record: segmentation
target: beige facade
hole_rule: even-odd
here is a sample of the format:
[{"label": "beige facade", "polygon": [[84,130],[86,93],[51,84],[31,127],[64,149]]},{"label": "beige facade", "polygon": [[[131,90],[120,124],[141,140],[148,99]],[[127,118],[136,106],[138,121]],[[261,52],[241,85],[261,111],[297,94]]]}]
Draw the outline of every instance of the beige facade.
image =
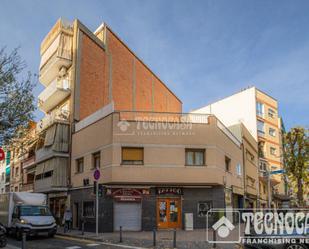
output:
[{"label": "beige facade", "polygon": [[[122,113],[116,112],[81,130],[73,135],[72,146],[72,161],[71,165],[72,187],[82,187],[84,178],[89,178],[92,183],[94,169],[92,163],[92,158],[94,153],[100,152],[102,157],[100,168],[102,175],[101,182],[105,184],[160,184],[205,185],[220,185],[240,190],[243,194],[243,181],[242,174],[237,175],[237,165],[242,168],[242,153],[240,144],[236,144],[217,126],[217,119],[213,116],[208,117],[209,122],[202,124],[189,124],[186,130],[180,131],[173,128],[166,130],[163,129],[151,130],[152,125],[158,125],[158,123],[143,121],[139,122],[135,121],[128,121],[128,126],[125,132],[121,131],[118,124],[124,120],[121,120]],[[122,165],[121,147],[142,147],[144,150],[144,158],[143,165]],[[201,166],[187,166],[185,162],[185,150],[189,148],[200,149],[205,149],[205,165]],[[81,173],[76,173],[76,160],[81,158],[84,160],[84,171]],[[230,171],[225,171],[225,155],[231,159],[231,166]],[[166,116],[163,112],[161,116]]]}]

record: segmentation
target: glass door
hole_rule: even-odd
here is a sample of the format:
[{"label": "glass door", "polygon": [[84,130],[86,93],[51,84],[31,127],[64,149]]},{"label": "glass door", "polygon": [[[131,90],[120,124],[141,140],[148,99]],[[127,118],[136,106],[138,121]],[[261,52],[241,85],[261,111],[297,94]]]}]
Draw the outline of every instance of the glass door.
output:
[{"label": "glass door", "polygon": [[178,198],[167,198],[163,199],[159,198],[157,202],[157,220],[158,228],[180,228],[181,226],[181,208],[180,199]]}]

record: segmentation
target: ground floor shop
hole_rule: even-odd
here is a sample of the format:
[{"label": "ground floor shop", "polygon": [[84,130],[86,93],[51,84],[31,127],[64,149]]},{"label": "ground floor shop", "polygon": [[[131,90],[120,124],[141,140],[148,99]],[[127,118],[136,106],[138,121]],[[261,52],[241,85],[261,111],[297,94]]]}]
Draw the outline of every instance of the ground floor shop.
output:
[{"label": "ground floor shop", "polygon": [[[153,186],[104,186],[103,194],[99,199],[99,232],[105,232],[118,231],[121,226],[124,231],[149,231],[155,229],[167,229],[174,228],[181,229],[185,228],[188,222],[192,223],[193,228],[205,228],[207,211],[211,208],[225,208],[225,191],[223,186],[204,186],[198,187],[176,186],[165,186],[161,187]],[[73,227],[79,229],[82,227],[82,222],[84,222],[85,231],[95,231],[95,197],[92,186],[87,188],[73,189],[69,191],[70,199],[70,206],[73,213]],[[187,221],[188,213],[192,221]]]},{"label": "ground floor shop", "polygon": [[68,196],[67,192],[61,192],[57,193],[51,193],[47,194],[48,202],[48,203],[50,210],[54,216],[58,225],[62,225],[63,217],[65,211],[68,206],[69,208],[69,204]]}]

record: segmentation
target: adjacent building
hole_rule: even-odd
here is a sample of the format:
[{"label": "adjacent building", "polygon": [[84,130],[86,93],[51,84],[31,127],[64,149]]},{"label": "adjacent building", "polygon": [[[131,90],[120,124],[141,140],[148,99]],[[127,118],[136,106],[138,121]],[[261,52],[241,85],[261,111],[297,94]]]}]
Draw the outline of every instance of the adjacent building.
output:
[{"label": "adjacent building", "polygon": [[216,115],[225,125],[230,126],[240,123],[244,124],[250,133],[258,143],[259,167],[260,176],[259,185],[259,206],[264,207],[273,205],[277,206],[280,201],[272,198],[275,197],[274,193],[284,193],[284,183],[282,174],[273,174],[268,177],[271,171],[272,173],[278,172],[283,169],[281,143],[281,125],[278,113],[278,104],[277,100],[265,93],[255,87],[251,87],[218,101],[196,110],[192,113],[208,113]]}]

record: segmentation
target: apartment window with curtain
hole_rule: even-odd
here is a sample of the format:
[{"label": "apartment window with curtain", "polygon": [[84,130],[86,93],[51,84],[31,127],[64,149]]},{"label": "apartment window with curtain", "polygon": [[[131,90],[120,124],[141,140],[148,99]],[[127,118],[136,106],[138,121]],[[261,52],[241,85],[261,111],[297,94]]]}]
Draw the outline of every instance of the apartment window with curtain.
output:
[{"label": "apartment window with curtain", "polygon": [[93,169],[97,169],[100,168],[100,159],[101,155],[100,157],[100,152],[95,152],[97,153],[92,154],[92,167]]},{"label": "apartment window with curtain", "polygon": [[122,150],[122,164],[129,165],[143,165],[144,161],[144,150],[143,148],[135,147],[123,147]]},{"label": "apartment window with curtain", "polygon": [[270,147],[270,154],[274,156],[276,156],[276,148],[274,147]]},{"label": "apartment window with curtain", "polygon": [[264,134],[265,132],[265,125],[263,121],[258,120],[257,123],[257,128],[258,132]]},{"label": "apartment window with curtain", "polygon": [[84,159],[82,158],[80,158],[76,160],[76,168],[75,172],[78,173],[82,173],[84,170]]},{"label": "apartment window with curtain", "polygon": [[186,157],[186,161],[185,164],[189,166],[201,166],[205,165],[205,149],[186,149],[185,152]]},{"label": "apartment window with curtain", "polygon": [[263,104],[259,102],[256,103],[257,115],[263,117],[264,117],[264,104]]},{"label": "apartment window with curtain", "polygon": [[229,157],[225,156],[225,169],[228,173],[231,169],[231,159]]},{"label": "apartment window with curtain", "polygon": [[276,114],[276,113],[273,109],[269,108],[268,111],[268,115],[270,118],[274,118]]},{"label": "apartment window with curtain", "polygon": [[273,136],[274,138],[276,135],[276,130],[272,128],[269,128],[269,135]]}]

